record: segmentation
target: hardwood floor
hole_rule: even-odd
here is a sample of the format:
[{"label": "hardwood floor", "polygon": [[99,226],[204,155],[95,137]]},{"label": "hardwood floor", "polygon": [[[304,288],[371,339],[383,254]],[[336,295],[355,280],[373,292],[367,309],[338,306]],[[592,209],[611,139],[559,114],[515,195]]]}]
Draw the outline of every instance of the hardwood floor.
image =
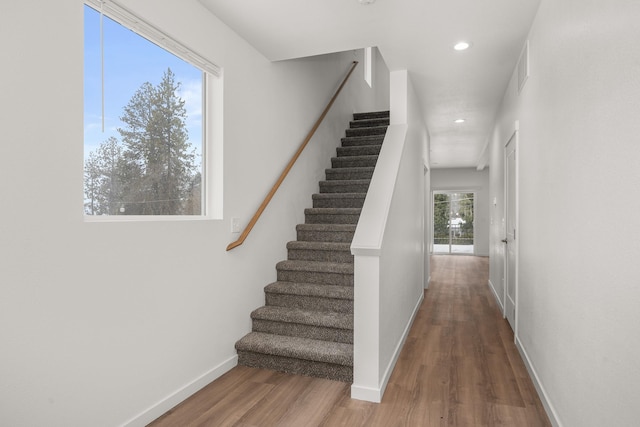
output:
[{"label": "hardwood floor", "polygon": [[500,312],[488,285],[488,258],[443,255],[432,257],[431,283],[400,356],[381,403],[377,404],[350,399],[350,384],[238,366],[151,424],[155,427],[180,426],[302,426],[306,427],[319,426],[493,426],[528,427],[551,426],[513,341],[513,333]]}]

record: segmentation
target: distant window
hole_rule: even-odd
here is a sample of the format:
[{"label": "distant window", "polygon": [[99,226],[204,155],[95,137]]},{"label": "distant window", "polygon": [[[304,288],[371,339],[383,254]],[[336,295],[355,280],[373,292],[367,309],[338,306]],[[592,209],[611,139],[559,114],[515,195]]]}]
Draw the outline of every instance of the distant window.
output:
[{"label": "distant window", "polygon": [[167,36],[111,2],[87,0],[85,4],[84,73],[84,146],[85,156],[84,179],[84,214],[90,216],[203,216],[211,204],[207,197],[212,194],[207,189],[210,164],[207,153],[211,147],[207,135],[214,134],[208,127],[206,112],[211,103],[207,86],[216,77],[217,67],[204,61]]}]

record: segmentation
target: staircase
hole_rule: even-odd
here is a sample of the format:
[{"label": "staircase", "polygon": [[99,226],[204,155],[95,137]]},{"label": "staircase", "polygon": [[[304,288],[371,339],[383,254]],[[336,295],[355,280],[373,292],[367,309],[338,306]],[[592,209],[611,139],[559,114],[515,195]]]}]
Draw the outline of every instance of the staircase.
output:
[{"label": "staircase", "polygon": [[319,183],[320,193],[312,195],[313,207],[305,210],[305,223],[297,225],[297,240],[287,243],[288,259],[277,264],[277,281],[265,287],[266,305],[252,312],[252,331],[235,344],[239,365],[262,368],[347,382],[353,382],[353,286],[354,280],[353,257],[350,252],[350,246],[389,121],[389,111],[370,113],[356,113],[342,141],[342,147],[337,148],[337,157],[332,158],[332,168],[326,170],[326,180]]}]

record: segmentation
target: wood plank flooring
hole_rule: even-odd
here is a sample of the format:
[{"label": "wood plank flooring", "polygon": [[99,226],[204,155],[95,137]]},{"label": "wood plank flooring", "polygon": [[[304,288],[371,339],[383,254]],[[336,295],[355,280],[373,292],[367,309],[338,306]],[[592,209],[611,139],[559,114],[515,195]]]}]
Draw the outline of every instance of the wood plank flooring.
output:
[{"label": "wood plank flooring", "polygon": [[187,426],[235,426],[239,427],[288,426],[320,427],[349,426],[471,426],[547,427],[550,423],[513,341],[513,333],[500,312],[488,285],[488,258],[437,255],[432,257],[431,282],[380,405],[351,399],[349,384],[238,366],[151,424],[152,427]]}]

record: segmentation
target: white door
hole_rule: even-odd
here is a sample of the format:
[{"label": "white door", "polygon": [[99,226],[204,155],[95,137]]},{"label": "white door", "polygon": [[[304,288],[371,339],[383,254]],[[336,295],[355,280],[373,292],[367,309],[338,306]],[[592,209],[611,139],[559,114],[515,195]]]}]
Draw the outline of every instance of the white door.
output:
[{"label": "white door", "polygon": [[504,240],[506,257],[505,264],[505,276],[506,280],[505,287],[505,315],[513,330],[516,331],[516,315],[517,273],[516,269],[517,249],[516,211],[517,207],[516,176],[516,146],[517,132],[515,132],[505,147],[505,202],[506,210],[505,233],[506,235]]}]

